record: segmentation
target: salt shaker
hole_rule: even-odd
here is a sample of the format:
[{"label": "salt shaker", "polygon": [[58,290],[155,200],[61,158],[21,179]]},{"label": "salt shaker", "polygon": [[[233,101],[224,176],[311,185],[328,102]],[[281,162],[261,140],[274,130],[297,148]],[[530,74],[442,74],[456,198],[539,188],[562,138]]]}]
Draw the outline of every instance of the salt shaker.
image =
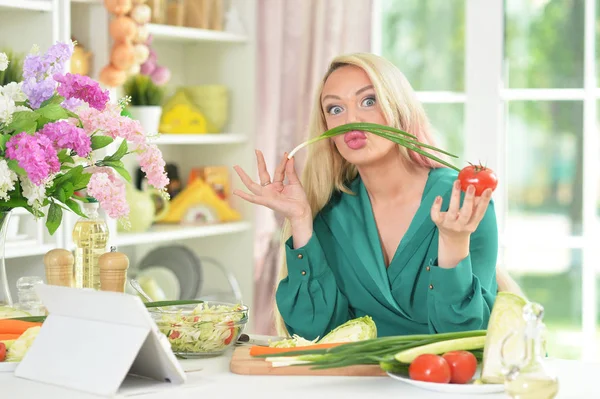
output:
[{"label": "salt shaker", "polygon": [[100,283],[102,291],[125,292],[125,286],[127,278],[127,270],[129,266],[129,259],[125,254],[116,251],[116,247],[112,246],[109,251],[100,256],[98,261],[100,270]]},{"label": "salt shaker", "polygon": [[72,253],[65,249],[54,249],[46,253],[43,260],[45,266],[46,280],[48,285],[72,287],[74,286],[74,257]]}]

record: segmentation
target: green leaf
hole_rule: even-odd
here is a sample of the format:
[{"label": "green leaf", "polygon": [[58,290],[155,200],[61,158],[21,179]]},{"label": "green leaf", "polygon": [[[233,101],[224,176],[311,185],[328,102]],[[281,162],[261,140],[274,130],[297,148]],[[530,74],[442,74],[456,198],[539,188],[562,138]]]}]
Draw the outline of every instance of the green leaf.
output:
[{"label": "green leaf", "polygon": [[10,140],[11,136],[3,134],[0,134],[0,151],[4,151],[6,148],[6,143]]},{"label": "green leaf", "polygon": [[131,175],[129,173],[124,167],[120,166],[110,166],[126,180],[131,183],[132,181]]},{"label": "green leaf", "polygon": [[77,181],[82,173],[84,169],[82,165],[79,165],[75,167],[68,170],[65,174],[61,175],[54,179],[53,186],[54,188],[58,187],[64,183],[64,182],[71,181]]},{"label": "green leaf", "polygon": [[82,217],[88,218],[87,217],[87,215],[86,215],[82,212],[78,202],[70,198],[66,200],[65,205],[67,205],[73,212]]},{"label": "green leaf", "polygon": [[65,99],[65,98],[57,94],[55,95],[49,99],[43,102],[42,103],[40,107],[41,108],[51,104],[58,104],[60,105]]},{"label": "green leaf", "polygon": [[70,156],[68,155],[67,150],[61,150],[58,154],[58,158],[61,164],[70,163],[70,164],[74,164],[75,163],[74,159]]},{"label": "green leaf", "polygon": [[102,136],[96,135],[91,138],[91,144],[92,150],[95,150],[103,148],[107,146],[113,142],[114,141],[112,137],[106,136]]},{"label": "green leaf", "polygon": [[104,162],[109,161],[113,161],[120,160],[127,152],[128,148],[127,141],[123,140],[121,144],[117,150],[113,155],[105,157],[103,160]]},{"label": "green leaf", "polygon": [[46,222],[46,226],[50,234],[53,235],[56,231],[60,225],[62,220],[62,209],[60,206],[53,202],[49,208]]},{"label": "green leaf", "polygon": [[39,119],[39,115],[35,112],[31,111],[21,111],[13,113],[13,114],[11,123],[7,126],[7,131],[13,131],[17,133],[25,132],[32,133],[36,131],[37,127],[37,120]]},{"label": "green leaf", "polygon": [[[74,184],[70,182],[65,182],[61,187],[65,194],[66,199],[67,198],[70,198],[74,193],[75,192],[74,188]],[[66,202],[61,200],[61,202],[65,203]]]},{"label": "green leaf", "polygon": [[62,187],[58,189],[57,189],[55,193],[55,196],[60,202],[65,203],[67,199],[67,197],[63,188]]},{"label": "green leaf", "polygon": [[7,162],[9,169],[10,169],[18,175],[22,176],[26,176],[27,174],[25,170],[18,165],[18,161],[16,160],[10,159],[12,160],[7,160]]},{"label": "green leaf", "polygon": [[0,208],[13,208],[20,207],[29,208],[29,206],[26,199],[21,197],[17,197],[11,196],[9,200],[7,201],[4,200],[0,201]]},{"label": "green leaf", "polygon": [[91,173],[82,173],[74,183],[73,182],[74,187],[74,191],[78,191],[83,189],[86,188],[89,183],[90,179],[92,175]]},{"label": "green leaf", "polygon": [[40,108],[34,111],[42,117],[52,122],[67,118],[68,116],[67,111],[58,104],[52,103]]}]

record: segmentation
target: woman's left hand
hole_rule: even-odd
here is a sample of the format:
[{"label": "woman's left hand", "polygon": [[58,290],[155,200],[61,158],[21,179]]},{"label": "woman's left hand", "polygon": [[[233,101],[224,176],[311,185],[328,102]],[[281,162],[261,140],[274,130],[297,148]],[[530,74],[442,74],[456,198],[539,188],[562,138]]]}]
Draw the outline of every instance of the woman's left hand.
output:
[{"label": "woman's left hand", "polygon": [[475,197],[475,188],[469,185],[464,198],[462,207],[460,207],[460,200],[461,192],[459,180],[454,182],[449,206],[447,212],[441,212],[442,201],[442,197],[438,196],[434,202],[431,211],[431,218],[438,228],[439,232],[438,264],[440,267],[449,268],[454,267],[469,254],[469,242],[470,236],[477,228],[484,216],[492,196],[492,189],[485,190],[480,197]]}]

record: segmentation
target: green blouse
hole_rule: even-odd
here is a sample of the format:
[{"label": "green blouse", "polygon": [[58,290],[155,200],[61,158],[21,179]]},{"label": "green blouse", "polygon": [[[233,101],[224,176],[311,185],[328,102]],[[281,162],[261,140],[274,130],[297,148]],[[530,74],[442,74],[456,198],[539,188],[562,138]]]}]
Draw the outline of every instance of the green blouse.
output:
[{"label": "green blouse", "polygon": [[289,332],[311,340],[324,335],[350,319],[367,315],[372,317],[377,327],[379,336],[451,332],[486,328],[497,291],[496,266],[498,247],[498,233],[493,200],[489,205],[486,213],[470,240],[470,254],[454,268],[444,269],[437,266],[438,230],[430,216],[431,207],[437,195],[443,196],[442,211],[446,211],[449,204],[453,183],[458,173],[448,167],[430,170],[420,205],[389,266],[385,266],[380,240],[367,190],[359,176],[349,186],[356,196],[338,192],[315,217],[312,237],[304,247],[294,249],[291,237],[286,243],[287,277],[280,282],[276,292],[277,305]]}]

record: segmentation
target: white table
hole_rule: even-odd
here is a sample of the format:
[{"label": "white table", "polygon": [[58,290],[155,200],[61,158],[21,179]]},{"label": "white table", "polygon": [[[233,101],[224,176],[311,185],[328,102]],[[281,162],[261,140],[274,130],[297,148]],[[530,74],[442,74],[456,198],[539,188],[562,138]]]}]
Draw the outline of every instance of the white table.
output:
[{"label": "white table", "polygon": [[[221,357],[197,360],[181,360],[189,378],[186,384],[179,386],[164,384],[145,394],[135,393],[136,397],[152,399],[207,398],[261,398],[292,399],[290,398],[329,399],[338,397],[364,399],[368,396],[383,398],[449,399],[464,398],[482,398],[493,399],[508,398],[506,394],[466,395],[461,396],[425,391],[387,377],[367,377],[243,376],[234,374],[229,371],[230,353]],[[575,361],[555,360],[550,363],[559,374],[560,389],[557,399],[577,399],[600,398],[600,385],[597,380],[600,375],[600,363],[588,364]],[[98,397],[14,377],[12,373],[0,373],[0,398],[22,399],[85,399]],[[119,396],[129,396],[125,393]]]}]

